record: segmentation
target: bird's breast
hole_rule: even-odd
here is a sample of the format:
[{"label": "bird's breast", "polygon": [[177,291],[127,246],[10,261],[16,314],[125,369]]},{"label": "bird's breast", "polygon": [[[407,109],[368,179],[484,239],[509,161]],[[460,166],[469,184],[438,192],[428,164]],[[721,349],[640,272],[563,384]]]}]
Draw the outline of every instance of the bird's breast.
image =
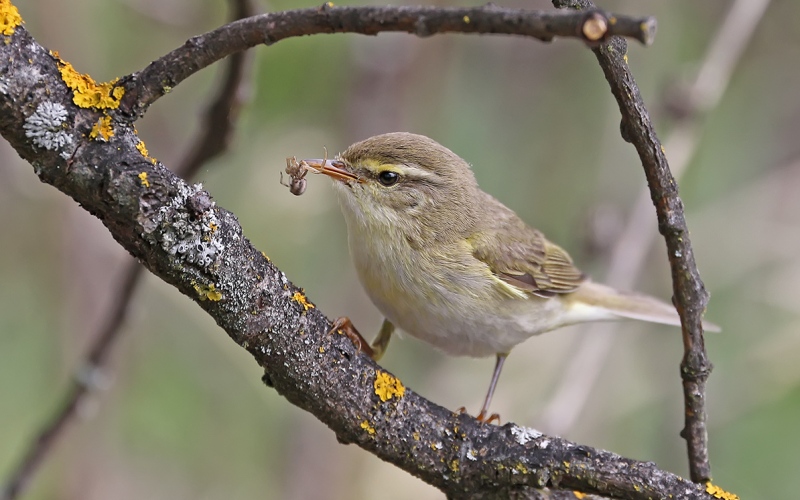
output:
[{"label": "bird's breast", "polygon": [[395,325],[409,334],[429,343],[450,354],[481,357],[509,351],[513,346],[544,329],[537,319],[548,317],[547,310],[561,303],[542,298],[515,299],[500,291],[495,279],[486,265],[473,257],[467,243],[437,244],[436,248],[411,246],[401,234],[376,234],[377,228],[368,236],[349,228],[350,250],[360,281],[376,307]]}]

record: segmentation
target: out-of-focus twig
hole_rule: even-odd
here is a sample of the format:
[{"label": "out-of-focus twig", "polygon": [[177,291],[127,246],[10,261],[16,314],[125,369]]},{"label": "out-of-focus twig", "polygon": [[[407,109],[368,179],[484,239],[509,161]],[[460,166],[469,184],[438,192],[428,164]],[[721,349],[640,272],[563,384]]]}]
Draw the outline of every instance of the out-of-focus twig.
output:
[{"label": "out-of-focus twig", "polygon": [[[192,178],[202,165],[226,150],[232,137],[242,104],[249,100],[249,67],[252,55],[245,52],[237,52],[228,57],[222,84],[217,97],[205,112],[203,125],[187,155],[179,164],[175,173],[183,178]],[[232,0],[232,19],[241,19],[255,15],[251,0]]]},{"label": "out-of-focus twig", "polygon": [[[669,109],[673,110],[678,122],[665,142],[665,148],[671,159],[671,169],[676,179],[680,178],[696,152],[701,134],[698,133],[699,120],[703,115],[717,106],[727,88],[732,73],[768,5],[770,0],[736,0],[711,42],[696,76],[690,84],[678,86],[679,92],[671,93]],[[553,397],[538,420],[544,429],[563,436],[584,412],[600,371],[607,360],[615,339],[613,332],[618,328],[609,324],[592,325],[592,335],[581,338],[575,352],[571,357]],[[649,207],[652,203],[649,190],[643,189],[632,209],[627,223],[611,252],[611,258],[605,282],[622,289],[632,289],[658,233],[652,222]]]},{"label": "out-of-focus twig", "polygon": [[102,371],[113,343],[118,338],[134,292],[142,274],[143,267],[135,262],[128,266],[112,305],[106,323],[100,330],[81,367],[75,376],[70,387],[63,398],[62,404],[42,427],[23,454],[17,466],[12,470],[4,487],[0,492],[0,500],[13,500],[23,493],[35,473],[59,438],[78,414],[79,408],[89,395],[99,388],[104,386]]},{"label": "out-of-focus twig", "polygon": [[[124,274],[115,298],[110,306],[106,322],[97,333],[91,346],[60,406],[31,442],[0,492],[0,500],[13,500],[23,493],[33,476],[58,440],[78,414],[81,406],[97,389],[103,387],[106,379],[103,373],[112,348],[120,338],[133,296],[143,274],[144,267],[136,261],[130,261],[125,264]],[[203,125],[184,159],[176,169],[176,174],[186,178],[192,178],[205,163],[225,151],[232,136],[242,102],[246,100],[244,88],[248,80],[247,75],[251,55],[240,51],[228,58],[222,85],[206,111]],[[233,20],[253,15],[254,11],[250,0],[231,0]]]},{"label": "out-of-focus twig", "polygon": [[[676,182],[670,170],[663,148],[658,139],[635,82],[623,57],[627,50],[624,39],[615,39],[605,47],[593,49],[622,113],[622,137],[635,146],[642,161],[650,190],[650,197],[656,208],[659,224],[659,230],[665,239],[673,278],[674,302],[681,318],[684,348],[684,356],[680,366],[684,390],[685,426],[681,434],[687,441],[690,473],[693,482],[704,482],[710,480],[705,403],[705,383],[712,367],[704,347],[702,319],[709,297],[698,273],[683,210],[683,204],[678,195]],[[580,0],[566,1],[554,0],[555,6],[586,9],[594,7],[590,1]],[[737,57],[726,59],[730,61],[728,75]],[[728,79],[716,80],[722,83]]]},{"label": "out-of-focus twig", "polygon": [[731,76],[771,0],[735,0],[726,17],[712,41],[694,80],[676,95],[677,99],[672,100],[672,105],[684,110],[683,116],[693,117],[698,113],[704,113],[716,107],[727,89]]}]

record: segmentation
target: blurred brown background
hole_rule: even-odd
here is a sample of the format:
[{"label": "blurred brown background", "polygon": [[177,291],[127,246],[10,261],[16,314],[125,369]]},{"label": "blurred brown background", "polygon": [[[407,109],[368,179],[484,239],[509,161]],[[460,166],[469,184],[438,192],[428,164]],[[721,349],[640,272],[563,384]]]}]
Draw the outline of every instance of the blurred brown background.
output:
[{"label": "blurred brown background", "polygon": [[[384,33],[376,38],[350,35],[304,37],[257,49],[251,95],[230,153],[211,164],[198,176],[220,205],[237,213],[246,233],[329,316],[349,315],[363,332],[377,331],[381,318],[358,285],[348,255],[344,225],[327,179],[311,176],[306,194],[298,199],[277,182],[287,156],[316,157],[377,133],[405,130],[429,135],[470,161],[482,186],[568,250],[583,269],[604,282],[611,262],[630,259],[613,251],[645,182],[635,150],[618,136],[618,111],[593,55],[574,39],[548,43],[510,37],[438,36],[427,39]],[[799,487],[800,403],[800,195],[800,64],[800,3],[772,2],[746,46],[720,102],[684,136],[699,141],[696,151],[671,137],[677,126],[666,105],[679,83],[692,80],[733,1],[607,1],[601,7],[620,13],[657,16],[660,31],[652,48],[630,43],[628,58],[673,164],[688,153],[687,169],[680,182],[699,267],[712,297],[707,317],[725,330],[706,339],[715,369],[709,383],[711,461],[716,483],[747,498],[776,498]],[[114,353],[111,388],[82,408],[84,416],[56,448],[26,499],[303,499],[442,498],[436,490],[353,446],[341,446],[327,428],[262,385],[258,366],[188,299],[149,275],[136,295],[132,316]],[[0,141],[0,213],[4,214],[0,253],[0,479],[5,476],[46,416],[52,413],[103,315],[127,257],[99,222],[54,188],[42,184],[4,141]],[[574,328],[527,341],[509,359],[492,408],[505,419],[639,459],[687,476],[679,372],[682,345],[677,328],[618,323],[610,329]],[[226,22],[227,4],[222,0],[29,0],[16,2],[35,39],[101,82],[136,70],[195,35]],[[494,360],[451,359],[408,337],[394,342],[381,363],[417,392],[447,407],[478,411]],[[155,105],[137,127],[151,154],[172,167],[185,153],[219,69],[219,64],[191,78]],[[672,292],[662,239],[634,245],[647,251],[637,280],[618,270],[610,279],[667,299]],[[312,6],[322,2],[275,1],[258,5],[262,11]],[[563,374],[579,352],[584,379],[576,386]],[[651,205],[632,234],[648,234],[656,225]],[[516,0],[502,5],[551,9],[549,3]]]}]

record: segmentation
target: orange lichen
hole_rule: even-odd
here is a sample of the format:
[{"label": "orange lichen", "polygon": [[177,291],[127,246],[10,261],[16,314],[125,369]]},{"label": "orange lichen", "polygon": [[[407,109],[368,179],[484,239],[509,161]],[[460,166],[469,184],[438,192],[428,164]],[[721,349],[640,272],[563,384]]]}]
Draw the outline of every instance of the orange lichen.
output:
[{"label": "orange lichen", "polygon": [[573,491],[573,495],[578,499],[582,499],[586,497],[586,494],[583,493],[578,491]]},{"label": "orange lichen", "polygon": [[293,295],[291,299],[292,300],[300,304],[304,309],[304,311],[308,311],[311,307],[312,308],[316,307],[312,303],[308,302],[306,297],[302,292],[296,291]]},{"label": "orange lichen", "polygon": [[706,492],[710,494],[716,498],[723,500],[739,500],[739,496],[735,494],[728,492],[717,486],[712,484],[710,481],[706,483]]},{"label": "orange lichen", "polygon": [[148,179],[148,175],[147,172],[141,172],[138,176],[141,181],[142,186],[146,188],[150,188],[150,183]]},{"label": "orange lichen", "polygon": [[63,80],[73,92],[73,102],[78,106],[82,108],[109,109],[116,109],[119,105],[121,99],[125,92],[124,88],[115,86],[119,79],[115,79],[109,82],[101,83],[97,83],[88,75],[82,74],[75,70],[71,64],[61,59],[56,51],[50,53],[57,59],[60,73]]},{"label": "orange lichen", "polygon": [[99,136],[102,140],[107,141],[112,137],[113,137],[114,133],[111,123],[111,116],[103,116],[94,124],[90,133],[89,136],[90,139],[97,139]]},{"label": "orange lichen", "polygon": [[366,430],[369,434],[374,435],[376,432],[375,428],[371,426],[367,420],[364,420],[360,425],[362,429]]},{"label": "orange lichen", "polygon": [[204,285],[193,283],[193,287],[198,294],[201,301],[209,300],[212,301],[217,301],[221,300],[222,296],[221,292],[217,290],[214,284]]},{"label": "orange lichen", "polygon": [[143,141],[140,140],[135,146],[138,151],[149,161],[154,164],[157,162],[154,158],[150,157],[149,153]]},{"label": "orange lichen", "polygon": [[8,0],[0,0],[0,31],[3,35],[10,36],[14,34],[15,28],[23,23],[21,16],[17,8]]},{"label": "orange lichen", "polygon": [[398,399],[402,398],[405,392],[405,388],[399,379],[386,372],[378,370],[376,373],[376,378],[374,382],[374,386],[375,394],[384,402],[395,397]]}]

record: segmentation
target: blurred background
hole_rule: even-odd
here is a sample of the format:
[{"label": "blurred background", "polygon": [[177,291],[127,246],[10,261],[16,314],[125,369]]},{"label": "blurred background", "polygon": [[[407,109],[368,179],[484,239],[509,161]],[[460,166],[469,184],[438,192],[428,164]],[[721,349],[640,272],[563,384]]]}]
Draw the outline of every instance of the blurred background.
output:
[{"label": "blurred background", "polygon": [[[569,251],[580,267],[596,278],[669,299],[671,292],[668,263],[652,205],[636,205],[646,182],[633,147],[619,138],[619,113],[592,53],[576,40],[539,41],[511,37],[447,35],[424,39],[398,34],[303,37],[256,49],[250,93],[229,153],[207,165],[198,176],[219,204],[236,213],[248,236],[330,317],[348,315],[368,338],[382,319],[359,286],[349,259],[344,224],[328,179],[310,176],[306,195],[297,198],[278,182],[287,156],[320,157],[324,145],[332,154],[365,137],[401,129],[431,136],[471,162],[481,186]],[[706,318],[721,325],[724,333],[707,336],[707,347],[715,368],[708,384],[710,451],[715,483],[746,498],[776,498],[799,487],[800,403],[800,168],[800,64],[800,3],[772,2],[765,12],[745,12],[720,43],[719,30],[735,2],[726,0],[664,2],[610,0],[600,6],[617,13],[657,16],[658,34],[652,47],[629,43],[629,61],[674,168],[686,165],[680,183],[699,268],[712,297]],[[47,460],[24,499],[369,499],[442,498],[436,490],[353,446],[340,445],[326,427],[261,384],[259,367],[190,300],[148,275],[135,295],[131,316],[113,353],[108,389],[93,396]],[[0,140],[0,210],[5,216],[0,254],[0,482],[4,480],[44,421],[53,413],[100,324],[129,258],[97,220],[36,176],[5,142]],[[639,459],[688,477],[684,442],[678,434],[684,422],[679,366],[683,348],[678,328],[627,323],[567,329],[524,342],[509,358],[492,407],[506,420]],[[225,0],[30,0],[16,2],[34,38],[101,82],[135,71],[190,38],[226,22]],[[407,337],[394,341],[381,363],[421,395],[449,408],[479,409],[495,360],[454,359]],[[170,168],[185,155],[222,65],[215,65],[186,81],[154,105],[137,127],[151,154]],[[694,81],[705,70],[697,105],[710,108],[688,123],[677,118],[691,99],[681,90]],[[321,2],[260,1],[261,12],[317,5]],[[513,0],[503,6],[553,9],[547,2]],[[715,39],[719,49],[710,68],[704,65]]]}]

